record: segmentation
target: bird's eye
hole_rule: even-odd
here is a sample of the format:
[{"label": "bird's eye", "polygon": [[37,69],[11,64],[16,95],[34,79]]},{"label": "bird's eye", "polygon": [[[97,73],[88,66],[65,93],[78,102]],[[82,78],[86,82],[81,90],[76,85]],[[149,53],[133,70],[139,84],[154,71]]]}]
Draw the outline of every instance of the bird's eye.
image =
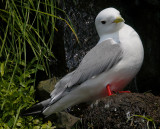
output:
[{"label": "bird's eye", "polygon": [[105,21],[101,21],[102,24],[105,24],[107,22]]}]

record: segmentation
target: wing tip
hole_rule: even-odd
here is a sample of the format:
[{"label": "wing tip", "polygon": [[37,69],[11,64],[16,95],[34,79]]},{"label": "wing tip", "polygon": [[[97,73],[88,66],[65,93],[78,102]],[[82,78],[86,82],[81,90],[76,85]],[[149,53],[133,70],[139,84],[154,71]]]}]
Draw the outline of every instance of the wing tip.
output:
[{"label": "wing tip", "polygon": [[41,104],[37,104],[28,109],[27,110],[23,110],[20,114],[21,116],[25,116],[36,115],[42,115],[40,114],[44,115],[42,114],[44,106]]}]

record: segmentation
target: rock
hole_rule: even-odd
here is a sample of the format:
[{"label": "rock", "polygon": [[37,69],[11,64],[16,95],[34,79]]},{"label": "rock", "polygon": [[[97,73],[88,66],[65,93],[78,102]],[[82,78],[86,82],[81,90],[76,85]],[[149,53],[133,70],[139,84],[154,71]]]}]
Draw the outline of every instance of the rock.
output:
[{"label": "rock", "polygon": [[37,89],[38,87],[38,93],[41,99],[44,100],[50,97],[50,94],[53,90],[56,83],[58,79],[59,78],[54,77],[53,78],[46,80],[42,81],[39,83]]},{"label": "rock", "polygon": [[83,112],[83,118],[82,116],[83,122],[83,127],[86,128],[88,127],[88,122],[92,127],[97,128],[118,129],[126,128],[124,129],[139,128],[144,129],[149,128],[160,127],[160,97],[157,97],[150,93],[138,94],[140,93],[123,93],[125,94],[120,94],[114,95],[98,100],[86,109]]},{"label": "rock", "polygon": [[[87,128],[91,127],[98,128],[117,129],[126,128],[124,129],[138,128],[145,129],[149,127],[153,129],[155,125],[158,129],[159,126],[160,128],[160,97],[154,95],[150,93],[123,93],[121,94],[117,94],[104,98],[98,100],[93,103],[89,106],[89,104],[82,104],[76,105],[68,109],[69,114],[66,112],[62,112],[54,114],[47,118],[46,120],[50,120],[54,122],[58,128],[70,128],[82,119],[82,124],[80,121],[78,124],[78,128]],[[40,82],[39,87],[38,85],[39,93],[43,99],[47,99],[47,95],[49,97],[50,92],[54,89],[54,86],[57,80],[56,78],[53,78],[48,80]]]},{"label": "rock", "polygon": [[64,112],[61,112],[53,114],[47,118],[45,119],[48,120],[49,120],[55,123],[55,124],[58,129],[61,128],[70,129],[73,125],[79,121],[80,121],[80,118],[74,116],[68,113],[63,111]]}]

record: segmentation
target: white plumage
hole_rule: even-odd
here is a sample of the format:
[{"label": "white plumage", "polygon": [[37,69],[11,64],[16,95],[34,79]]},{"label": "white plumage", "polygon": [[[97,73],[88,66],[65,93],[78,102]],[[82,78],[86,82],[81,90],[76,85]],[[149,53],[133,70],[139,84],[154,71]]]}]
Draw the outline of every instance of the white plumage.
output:
[{"label": "white plumage", "polygon": [[142,64],[143,60],[143,54],[144,56],[143,47],[141,41],[138,35],[135,30],[128,25],[125,24],[123,19],[120,14],[119,11],[113,8],[108,8],[101,11],[96,17],[95,22],[96,28],[100,38],[98,44],[87,53],[76,70],[68,74],[61,79],[56,85],[54,89],[51,94],[51,98],[35,105],[33,108],[36,109],[36,107],[42,106],[44,108],[38,111],[32,110],[32,112],[28,112],[28,114],[40,113],[41,112],[46,116],[48,116],[55,112],[58,112],[63,110],[78,103],[90,101],[103,97],[107,96],[106,91],[106,87],[109,83],[112,91],[117,91],[121,90],[132,80],[139,70]]}]

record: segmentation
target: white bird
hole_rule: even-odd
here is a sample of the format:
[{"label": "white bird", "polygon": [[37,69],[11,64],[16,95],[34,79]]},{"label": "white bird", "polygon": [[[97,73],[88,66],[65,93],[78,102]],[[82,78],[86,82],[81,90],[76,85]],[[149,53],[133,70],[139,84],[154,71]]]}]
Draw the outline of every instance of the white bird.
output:
[{"label": "white bird", "polygon": [[80,103],[95,100],[107,96],[106,90],[106,86],[109,84],[111,91],[119,91],[123,89],[135,76],[140,69],[141,65],[142,65],[144,53],[142,43],[138,34],[133,28],[128,25],[124,23],[124,19],[121,16],[119,11],[114,8],[106,8],[100,12],[97,16],[95,20],[95,25],[100,38],[100,39],[96,46],[89,51],[84,57],[77,69],[63,77],[55,86],[55,88],[50,95],[50,98],[35,105],[28,110],[27,109],[26,115],[30,115],[34,114],[41,113],[47,117],[53,113],[61,111],[67,108]]}]

